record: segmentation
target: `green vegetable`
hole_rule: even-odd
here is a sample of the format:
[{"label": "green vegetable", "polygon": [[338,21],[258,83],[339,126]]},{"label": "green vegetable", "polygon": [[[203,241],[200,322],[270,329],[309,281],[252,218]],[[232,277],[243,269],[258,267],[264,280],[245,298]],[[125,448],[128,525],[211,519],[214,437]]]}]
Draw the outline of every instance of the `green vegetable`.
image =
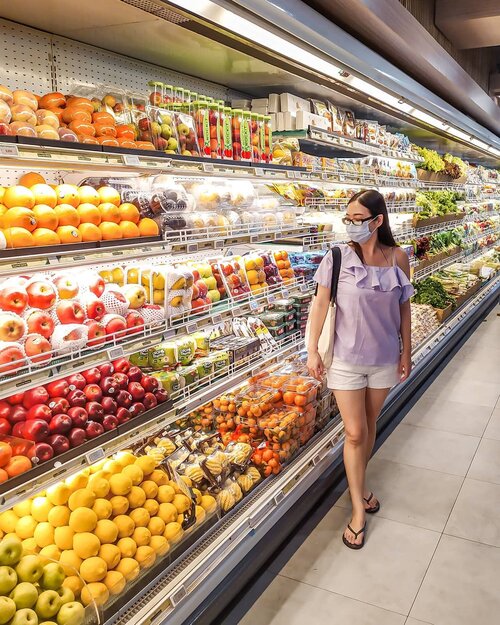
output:
[{"label": "green vegetable", "polygon": [[436,308],[444,309],[450,304],[454,304],[454,299],[448,294],[440,282],[432,278],[426,278],[413,284],[415,291],[412,301],[418,304],[428,304]]}]

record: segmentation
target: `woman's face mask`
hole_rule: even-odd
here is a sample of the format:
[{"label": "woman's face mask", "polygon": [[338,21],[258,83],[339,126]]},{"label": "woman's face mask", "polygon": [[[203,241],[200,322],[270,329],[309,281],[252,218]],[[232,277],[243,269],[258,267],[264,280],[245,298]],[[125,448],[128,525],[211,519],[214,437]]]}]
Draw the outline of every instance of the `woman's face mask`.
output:
[{"label": "woman's face mask", "polygon": [[376,215],[373,219],[366,221],[359,225],[350,224],[346,225],[346,232],[349,238],[353,241],[362,244],[369,240],[373,233],[368,226],[378,217]]}]

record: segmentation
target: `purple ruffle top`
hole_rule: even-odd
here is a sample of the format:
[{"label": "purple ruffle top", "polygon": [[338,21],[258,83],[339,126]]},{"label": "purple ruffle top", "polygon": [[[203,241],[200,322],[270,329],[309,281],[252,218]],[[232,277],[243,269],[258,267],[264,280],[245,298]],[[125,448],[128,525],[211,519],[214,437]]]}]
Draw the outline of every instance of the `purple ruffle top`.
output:
[{"label": "purple ruffle top", "polygon": [[[339,245],[342,253],[342,264],[337,293],[334,352],[337,359],[354,365],[385,366],[398,363],[400,355],[400,304],[405,302],[412,296],[414,289],[404,272],[397,265],[382,267],[364,265],[350,245]],[[330,288],[332,268],[332,255],[329,251],[325,256],[314,276],[314,280],[323,287]]]}]

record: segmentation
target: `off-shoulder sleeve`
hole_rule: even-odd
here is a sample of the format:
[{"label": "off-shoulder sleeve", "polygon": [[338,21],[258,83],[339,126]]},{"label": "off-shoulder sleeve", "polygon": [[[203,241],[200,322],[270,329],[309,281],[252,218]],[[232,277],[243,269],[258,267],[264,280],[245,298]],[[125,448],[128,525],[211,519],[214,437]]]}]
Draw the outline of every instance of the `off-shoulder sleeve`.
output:
[{"label": "off-shoulder sleeve", "polygon": [[318,268],[315,273],[314,277],[314,281],[320,285],[326,288],[330,288],[331,286],[333,265],[332,259],[332,255],[331,251],[328,251],[323,258]]}]

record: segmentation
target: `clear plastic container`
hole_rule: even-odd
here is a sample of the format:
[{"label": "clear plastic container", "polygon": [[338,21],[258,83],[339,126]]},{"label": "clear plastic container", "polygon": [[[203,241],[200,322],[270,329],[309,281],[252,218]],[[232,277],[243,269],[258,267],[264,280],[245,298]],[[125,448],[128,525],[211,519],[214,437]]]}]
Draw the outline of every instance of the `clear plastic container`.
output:
[{"label": "clear plastic container", "polygon": [[240,257],[226,257],[218,263],[227,293],[234,299],[240,299],[249,295],[251,291],[251,287],[249,285],[244,267],[244,260]]},{"label": "clear plastic container", "polygon": [[232,111],[231,107],[225,107],[224,105],[220,111],[221,125],[220,139],[221,147],[221,152],[222,158],[229,159],[233,159],[233,145],[232,122]]},{"label": "clear plastic container", "polygon": [[256,386],[250,386],[243,389],[236,397],[237,410],[241,423],[245,423],[250,419],[258,419],[272,409],[274,403],[279,400],[278,394],[272,389]]},{"label": "clear plastic container", "polygon": [[271,116],[265,115],[263,120],[264,136],[264,141],[263,158],[264,162],[272,162],[273,157],[272,148],[272,131]]},{"label": "clear plastic container", "polygon": [[148,109],[148,116],[151,123],[151,137],[156,149],[171,154],[179,154],[179,140],[177,133],[174,113],[164,108],[150,106]]},{"label": "clear plastic container", "polygon": [[232,129],[233,151],[233,159],[237,161],[242,160],[241,128],[243,120],[243,111],[240,109],[232,109]]},{"label": "clear plastic container", "polygon": [[320,382],[312,378],[306,377],[300,377],[290,376],[287,382],[282,385],[281,389],[283,393],[283,402],[286,404],[300,407],[316,400],[319,388],[321,384]]},{"label": "clear plastic container", "polygon": [[252,161],[253,150],[252,149],[252,136],[251,125],[252,127],[251,113],[248,111],[243,111],[241,117],[240,131],[241,149],[241,161]]},{"label": "clear plastic container", "polygon": [[196,127],[198,143],[202,155],[208,158],[211,158],[210,136],[211,132],[210,123],[210,112],[209,103],[199,100],[191,104],[193,105]]},{"label": "clear plastic container", "polygon": [[151,81],[147,83],[150,88],[149,101],[151,106],[162,107],[164,102],[164,84],[159,81]]},{"label": "clear plastic container", "polygon": [[252,155],[252,162],[256,163],[260,163],[262,160],[261,131],[262,123],[262,116],[255,113],[251,113],[251,133]]},{"label": "clear plastic container", "polygon": [[297,414],[295,411],[285,407],[277,407],[269,412],[259,420],[259,425],[262,429],[266,439],[274,443],[282,443],[297,438],[299,430]]}]

